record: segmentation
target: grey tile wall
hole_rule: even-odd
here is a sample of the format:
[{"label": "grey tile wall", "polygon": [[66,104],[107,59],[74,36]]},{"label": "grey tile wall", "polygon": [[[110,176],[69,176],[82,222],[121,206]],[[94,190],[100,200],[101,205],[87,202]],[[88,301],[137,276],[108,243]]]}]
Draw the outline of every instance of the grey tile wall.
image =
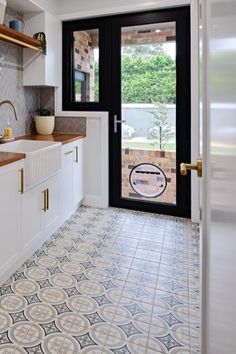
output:
[{"label": "grey tile wall", "polygon": [[[86,133],[86,118],[74,117],[56,117],[55,130],[56,133]],[[41,88],[40,91],[40,102],[41,106],[48,107],[54,107],[54,88],[50,87],[48,88]]]},{"label": "grey tile wall", "polygon": [[[55,132],[58,133],[86,133],[86,118],[74,117],[56,117]],[[41,88],[40,91],[40,104],[45,107],[54,107],[54,88]]]},{"label": "grey tile wall", "polygon": [[[15,135],[16,136],[27,134],[35,132],[35,126],[33,120],[34,111],[39,106],[50,107],[54,107],[54,88],[48,87],[41,88],[27,87],[23,87],[23,50],[19,47],[0,41],[0,100],[9,99],[16,105],[20,120],[16,122],[12,112],[12,108],[7,105],[0,107],[0,133],[1,135],[9,120]],[[86,118],[57,117],[56,120],[55,132],[60,133],[86,133]],[[8,7],[6,11],[5,20],[4,22],[7,26],[9,22],[18,13]]]},{"label": "grey tile wall", "polygon": [[72,117],[56,117],[55,132],[60,133],[68,133],[66,134],[75,133],[86,133],[86,118]]},{"label": "grey tile wall", "polygon": [[[23,87],[23,53],[22,49],[16,46],[0,41],[0,100],[9,99],[15,104],[20,118],[19,122],[16,122],[13,115],[11,107],[7,105],[0,107],[0,135],[9,120],[16,136],[31,132],[33,125],[32,115],[34,111],[40,102],[40,92],[38,88]],[[9,8],[7,8],[4,24],[8,25],[9,21],[16,13],[16,12]]]}]

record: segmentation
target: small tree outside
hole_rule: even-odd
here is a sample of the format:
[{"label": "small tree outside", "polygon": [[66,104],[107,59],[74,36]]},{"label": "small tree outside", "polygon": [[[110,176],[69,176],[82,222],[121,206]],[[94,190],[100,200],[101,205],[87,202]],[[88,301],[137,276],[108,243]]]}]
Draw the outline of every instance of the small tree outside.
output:
[{"label": "small tree outside", "polygon": [[153,122],[154,126],[150,129],[148,138],[152,140],[152,146],[157,147],[162,151],[164,150],[166,145],[169,141],[170,139],[173,135],[173,133],[170,126],[168,122],[168,116],[167,118],[168,111],[166,105],[161,103],[155,103],[156,108],[154,109],[156,110],[149,111],[153,116],[154,117]]}]

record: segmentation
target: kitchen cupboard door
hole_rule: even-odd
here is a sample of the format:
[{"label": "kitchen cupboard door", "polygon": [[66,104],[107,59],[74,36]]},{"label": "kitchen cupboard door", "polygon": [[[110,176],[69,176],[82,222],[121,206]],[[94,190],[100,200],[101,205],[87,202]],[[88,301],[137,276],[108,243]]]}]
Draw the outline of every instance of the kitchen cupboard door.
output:
[{"label": "kitchen cupboard door", "polygon": [[1,167],[0,174],[0,194],[1,198],[0,217],[0,238],[1,242],[0,253],[0,283],[4,282],[10,276],[12,268],[20,254],[20,244],[19,240],[20,234],[20,194],[19,190],[20,178],[19,169],[23,167],[23,163],[15,163],[5,167]]},{"label": "kitchen cupboard door", "polygon": [[67,145],[63,146],[62,153],[62,166],[60,195],[61,197],[61,213],[63,221],[70,217],[73,211],[73,179],[74,157],[74,145],[72,144],[65,144]]},{"label": "kitchen cupboard door", "polygon": [[57,87],[59,84],[60,71],[59,73],[59,59],[60,55],[59,50],[60,37],[59,39],[60,27],[60,20],[55,16],[46,11],[41,12],[29,12],[23,16],[26,21],[25,34],[32,36],[36,33],[40,32],[44,32],[46,36],[47,46],[47,55],[41,54],[35,56],[35,52],[27,48],[23,50],[23,60],[24,64],[23,77],[23,86],[40,86]]},{"label": "kitchen cupboard door", "polygon": [[79,140],[76,142],[75,149],[75,159],[73,171],[73,201],[74,207],[78,206],[79,202],[80,204],[84,197],[84,180],[83,175],[84,171],[83,164],[83,140]]},{"label": "kitchen cupboard door", "polygon": [[57,175],[51,178],[42,185],[42,189],[43,193],[47,193],[46,196],[47,201],[46,204],[46,210],[43,214],[43,219],[44,235],[45,239],[46,239],[54,233],[60,225],[60,180],[59,175]]},{"label": "kitchen cupboard door", "polygon": [[44,197],[43,192],[41,186],[37,186],[27,191],[22,195],[21,218],[21,232],[22,234],[21,239],[22,247],[22,251],[25,257],[30,256],[35,249],[41,244],[43,233],[43,227],[42,216],[44,204]]}]

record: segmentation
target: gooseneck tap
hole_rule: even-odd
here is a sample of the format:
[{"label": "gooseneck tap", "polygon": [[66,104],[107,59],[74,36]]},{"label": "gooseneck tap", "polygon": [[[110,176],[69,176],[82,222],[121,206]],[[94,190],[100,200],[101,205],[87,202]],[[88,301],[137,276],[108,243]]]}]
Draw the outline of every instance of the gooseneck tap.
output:
[{"label": "gooseneck tap", "polygon": [[16,109],[15,105],[9,100],[2,100],[4,101],[0,101],[0,107],[5,104],[9,104],[13,109],[14,115],[16,120],[20,120],[19,119]]}]

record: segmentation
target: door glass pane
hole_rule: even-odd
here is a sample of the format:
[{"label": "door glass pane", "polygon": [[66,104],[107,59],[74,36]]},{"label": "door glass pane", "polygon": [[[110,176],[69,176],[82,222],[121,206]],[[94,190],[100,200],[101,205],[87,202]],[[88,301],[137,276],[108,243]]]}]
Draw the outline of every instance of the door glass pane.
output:
[{"label": "door glass pane", "polygon": [[74,96],[74,102],[99,102],[99,30],[94,28],[93,30],[77,31],[74,32]]},{"label": "door glass pane", "polygon": [[122,125],[122,198],[172,204],[176,204],[176,39],[175,22],[162,23],[136,26],[122,28],[121,37],[122,46],[121,50],[122,60],[121,74],[122,102],[122,120],[126,120]]}]

